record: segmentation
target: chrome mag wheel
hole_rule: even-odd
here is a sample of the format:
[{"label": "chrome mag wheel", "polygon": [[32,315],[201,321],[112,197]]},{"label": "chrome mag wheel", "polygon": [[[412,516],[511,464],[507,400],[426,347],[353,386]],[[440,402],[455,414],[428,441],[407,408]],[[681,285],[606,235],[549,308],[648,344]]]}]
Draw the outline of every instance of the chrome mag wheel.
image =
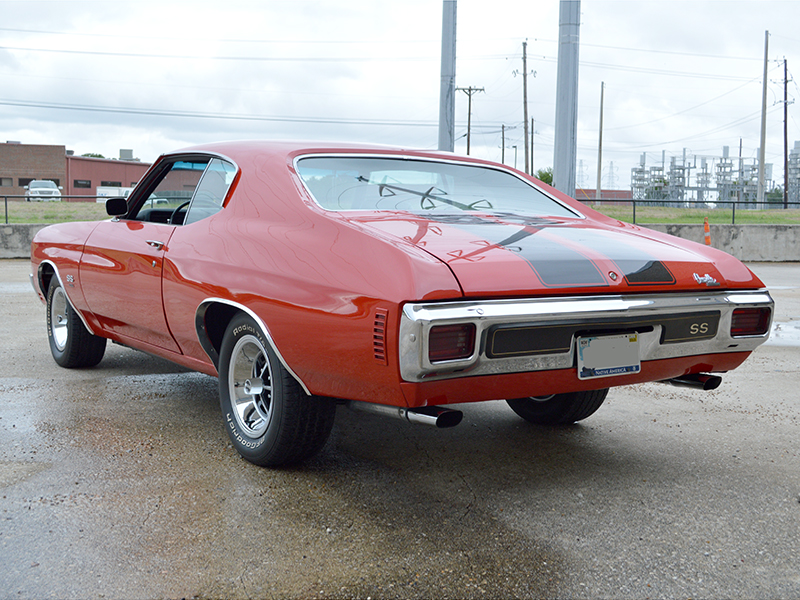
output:
[{"label": "chrome mag wheel", "polygon": [[260,340],[252,335],[246,335],[238,339],[232,351],[228,379],[229,394],[234,416],[243,433],[248,437],[256,439],[264,435],[273,416],[273,377],[266,350]]}]

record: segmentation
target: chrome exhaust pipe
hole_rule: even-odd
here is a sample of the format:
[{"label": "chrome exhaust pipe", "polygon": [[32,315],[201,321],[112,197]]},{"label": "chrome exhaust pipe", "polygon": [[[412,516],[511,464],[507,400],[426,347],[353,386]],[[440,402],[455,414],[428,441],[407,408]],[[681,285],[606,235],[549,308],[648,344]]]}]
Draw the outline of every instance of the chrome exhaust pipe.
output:
[{"label": "chrome exhaust pipe", "polygon": [[422,407],[414,409],[350,400],[346,400],[345,404],[350,410],[403,419],[416,424],[430,425],[439,428],[449,428],[458,425],[463,417],[463,412],[442,407],[432,406]]},{"label": "chrome exhaust pipe", "polygon": [[714,375],[698,373],[685,375],[664,381],[678,387],[687,387],[707,391],[717,389],[722,381],[722,377]]}]

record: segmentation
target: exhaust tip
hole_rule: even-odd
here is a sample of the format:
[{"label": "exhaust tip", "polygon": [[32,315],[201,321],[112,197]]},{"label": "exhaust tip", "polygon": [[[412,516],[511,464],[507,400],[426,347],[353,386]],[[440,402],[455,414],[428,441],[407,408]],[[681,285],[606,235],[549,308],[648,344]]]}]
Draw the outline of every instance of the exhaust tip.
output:
[{"label": "exhaust tip", "polygon": [[716,389],[721,385],[722,379],[720,376],[700,373],[701,374],[690,374],[668,380],[668,383],[680,387],[688,387],[708,391]]},{"label": "exhaust tip", "polygon": [[457,426],[462,421],[463,415],[461,411],[435,406],[429,406],[407,410],[406,417],[410,422],[432,425],[438,428],[448,428]]},{"label": "exhaust tip", "polygon": [[349,408],[353,410],[391,417],[405,419],[411,423],[422,424],[439,428],[447,428],[454,427],[461,422],[463,415],[461,411],[435,406],[431,406],[409,409],[401,407],[377,404],[360,401],[345,400],[343,403]]}]

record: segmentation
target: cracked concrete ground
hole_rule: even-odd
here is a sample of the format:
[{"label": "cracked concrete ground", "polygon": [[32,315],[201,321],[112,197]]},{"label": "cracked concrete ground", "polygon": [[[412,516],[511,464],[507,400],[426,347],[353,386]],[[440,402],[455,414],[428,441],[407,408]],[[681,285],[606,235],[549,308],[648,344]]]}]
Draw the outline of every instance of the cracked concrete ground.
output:
[{"label": "cracked concrete ground", "polygon": [[[43,308],[29,286],[26,261],[0,261],[0,314],[5,327],[0,357],[0,598],[472,598],[547,597],[598,598],[724,597],[747,598],[800,597],[800,371],[800,348],[788,341],[762,347],[716,391],[706,392],[649,384],[614,389],[600,411],[576,427],[538,429],[517,418],[502,401],[464,406],[464,423],[451,430],[436,430],[340,409],[332,439],[318,459],[300,469],[264,470],[241,461],[230,446],[218,410],[216,380],[115,345],[96,369],[67,371],[56,366],[49,354]],[[778,320],[787,332],[800,317],[800,266],[758,264],[751,267],[773,287]]]}]

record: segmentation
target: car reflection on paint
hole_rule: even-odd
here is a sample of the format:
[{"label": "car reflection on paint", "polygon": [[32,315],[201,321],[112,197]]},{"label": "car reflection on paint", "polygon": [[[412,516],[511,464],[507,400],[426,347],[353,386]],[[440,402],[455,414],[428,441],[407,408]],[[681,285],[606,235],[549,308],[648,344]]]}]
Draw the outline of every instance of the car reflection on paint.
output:
[{"label": "car reflection on paint", "polygon": [[329,435],[337,405],[443,427],[458,424],[462,415],[447,405],[504,398],[522,418],[539,425],[570,424],[594,414],[612,387],[655,380],[710,390],[721,382],[717,373],[735,369],[768,335],[774,305],[762,282],[735,258],[716,250],[605,217],[539,181],[503,165],[444,153],[365,146],[252,141],[211,144],[165,154],[152,166],[128,198],[108,199],[109,221],[53,225],[38,232],[32,245],[32,282],[45,306],[51,351],[57,363],[67,368],[92,366],[101,361],[107,339],[166,358],[218,378],[223,422],[235,448],[245,459],[264,467],[296,463],[316,454]]}]

